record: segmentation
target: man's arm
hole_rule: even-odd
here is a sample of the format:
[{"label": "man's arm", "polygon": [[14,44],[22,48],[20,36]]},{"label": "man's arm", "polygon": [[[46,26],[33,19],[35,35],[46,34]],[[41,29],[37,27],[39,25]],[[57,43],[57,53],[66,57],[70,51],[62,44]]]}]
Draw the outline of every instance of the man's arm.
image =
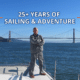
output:
[{"label": "man's arm", "polygon": [[30,41],[32,44],[36,44],[40,43],[40,40],[34,39],[34,36],[30,36]]},{"label": "man's arm", "polygon": [[37,44],[41,46],[44,45],[44,40],[40,34],[41,40],[41,41]]}]

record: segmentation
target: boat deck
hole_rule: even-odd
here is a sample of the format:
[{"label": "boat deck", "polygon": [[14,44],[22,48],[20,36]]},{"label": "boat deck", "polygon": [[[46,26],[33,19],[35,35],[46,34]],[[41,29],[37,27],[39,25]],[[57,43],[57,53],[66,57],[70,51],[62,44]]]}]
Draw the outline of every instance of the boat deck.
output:
[{"label": "boat deck", "polygon": [[[39,66],[38,65],[35,65],[35,68],[34,68],[34,76],[35,76],[35,78],[30,78],[30,76],[29,76],[29,69],[28,66],[0,66],[0,80],[53,80],[53,78],[51,76],[44,71],[46,73],[46,75],[41,75],[39,74]],[[22,74],[23,73],[23,74]],[[22,75],[22,76],[21,76]]]},{"label": "boat deck", "polygon": [[16,75],[20,75],[21,73],[25,73],[24,72],[27,68],[29,66],[0,66],[0,74],[5,74]]},{"label": "boat deck", "polygon": [[46,74],[47,75],[41,75],[39,74],[40,70],[39,71],[39,67],[36,63],[34,70],[34,74],[35,78],[30,78],[29,73],[29,71],[27,74],[25,78],[27,80],[53,80],[53,79],[49,74],[44,71]]}]

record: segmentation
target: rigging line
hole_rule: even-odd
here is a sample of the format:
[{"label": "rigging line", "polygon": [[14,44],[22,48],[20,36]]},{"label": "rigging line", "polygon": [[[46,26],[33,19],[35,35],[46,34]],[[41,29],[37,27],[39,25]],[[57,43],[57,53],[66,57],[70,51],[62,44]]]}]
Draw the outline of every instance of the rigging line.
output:
[{"label": "rigging line", "polygon": [[21,35],[15,32],[11,31],[12,32],[20,36],[24,36],[22,35]]},{"label": "rigging line", "polygon": [[[60,35],[68,32],[72,30],[73,29],[69,30],[65,32],[58,34],[56,35]],[[54,36],[56,36],[55,34]]]},{"label": "rigging line", "polygon": [[[2,48],[3,50],[9,53],[10,53],[16,57],[17,57],[23,60],[24,63],[26,61],[22,58],[18,56],[17,56],[14,54]],[[27,63],[28,63],[28,62],[27,61]]]}]

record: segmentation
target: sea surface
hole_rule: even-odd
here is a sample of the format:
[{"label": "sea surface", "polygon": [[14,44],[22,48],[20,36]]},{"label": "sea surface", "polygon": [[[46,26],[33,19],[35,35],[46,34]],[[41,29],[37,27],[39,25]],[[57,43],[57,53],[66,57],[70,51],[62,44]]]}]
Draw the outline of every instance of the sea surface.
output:
[{"label": "sea surface", "polygon": [[[51,73],[52,76],[54,76],[55,62],[56,60],[56,80],[78,80],[78,74],[80,74],[80,43],[74,43],[76,44],[70,43],[45,43],[44,45],[44,49],[43,53],[44,57],[44,68],[46,68],[46,71],[50,73]],[[0,42],[0,65],[11,64],[28,64],[30,61],[31,56],[30,49],[30,43],[24,42]]]}]

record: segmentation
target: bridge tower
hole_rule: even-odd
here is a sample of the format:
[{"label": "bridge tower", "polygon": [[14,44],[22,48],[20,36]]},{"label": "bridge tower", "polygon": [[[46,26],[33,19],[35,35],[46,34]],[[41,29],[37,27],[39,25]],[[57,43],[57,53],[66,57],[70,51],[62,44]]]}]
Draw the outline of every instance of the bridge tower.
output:
[{"label": "bridge tower", "polygon": [[9,31],[9,42],[11,42],[11,31]]},{"label": "bridge tower", "polygon": [[75,29],[73,27],[73,43],[75,43]]}]

